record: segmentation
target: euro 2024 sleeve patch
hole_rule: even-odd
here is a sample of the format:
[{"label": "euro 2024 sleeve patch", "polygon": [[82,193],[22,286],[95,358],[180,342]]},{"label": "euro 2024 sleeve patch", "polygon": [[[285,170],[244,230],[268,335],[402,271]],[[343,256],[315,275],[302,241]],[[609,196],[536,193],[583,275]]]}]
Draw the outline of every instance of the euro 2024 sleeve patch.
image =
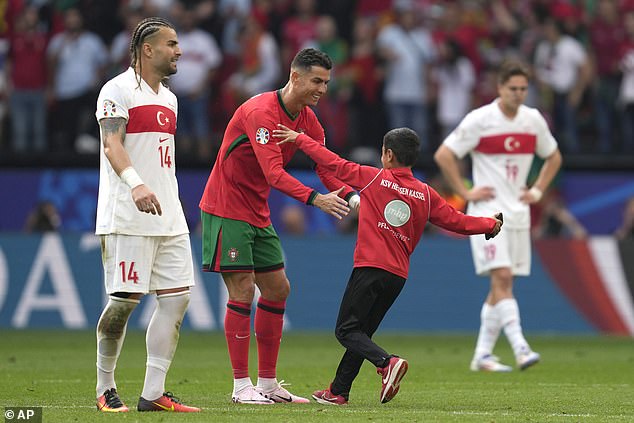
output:
[{"label": "euro 2024 sleeve patch", "polygon": [[266,144],[269,142],[270,136],[268,129],[264,128],[265,127],[261,127],[257,129],[256,134],[256,142],[262,144]]},{"label": "euro 2024 sleeve patch", "polygon": [[116,115],[116,104],[113,102],[109,100],[104,100],[103,103],[103,116],[106,117],[112,117]]}]

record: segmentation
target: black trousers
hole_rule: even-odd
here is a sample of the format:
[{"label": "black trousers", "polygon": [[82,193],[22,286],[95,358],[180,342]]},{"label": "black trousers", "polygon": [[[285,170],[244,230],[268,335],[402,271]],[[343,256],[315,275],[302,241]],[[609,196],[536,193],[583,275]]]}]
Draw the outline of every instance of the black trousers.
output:
[{"label": "black trousers", "polygon": [[352,384],[357,376],[365,358],[377,367],[384,367],[391,356],[371,339],[387,312],[400,293],[405,283],[405,279],[387,271],[370,267],[354,268],[351,275],[341,303],[336,325],[335,334],[338,340],[346,349],[337,369],[335,378],[331,386],[331,393],[348,397]]}]

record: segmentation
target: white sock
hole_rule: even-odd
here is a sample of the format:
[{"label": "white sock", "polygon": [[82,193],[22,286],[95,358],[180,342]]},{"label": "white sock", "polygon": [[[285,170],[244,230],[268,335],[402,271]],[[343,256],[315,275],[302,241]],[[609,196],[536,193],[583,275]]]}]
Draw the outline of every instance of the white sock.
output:
[{"label": "white sock", "polygon": [[234,384],[233,393],[234,395],[246,388],[252,386],[253,386],[252,382],[249,376],[244,378],[234,379]]},{"label": "white sock", "polygon": [[511,346],[516,357],[521,353],[527,349],[529,349],[528,344],[523,335],[520,320],[519,308],[517,302],[514,298],[509,299],[505,299],[497,303],[495,306],[499,315],[505,334]]},{"label": "white sock", "polygon": [[189,303],[190,294],[188,290],[175,293],[162,295],[157,297],[157,304],[146,333],[146,340],[147,356],[145,382],[141,396],[147,400],[154,400],[160,398],[165,391],[165,379],[175,352],[179,337],[179,332],[183,317]]},{"label": "white sock", "polygon": [[491,354],[497,341],[502,326],[500,320],[498,313],[495,306],[492,306],[485,302],[482,307],[481,312],[481,324],[475,350],[475,357],[479,358],[483,356]]},{"label": "white sock", "polygon": [[258,377],[258,379],[257,386],[266,392],[266,391],[270,391],[278,387],[278,382],[276,378],[262,378]]},{"label": "white sock", "polygon": [[97,378],[96,391],[97,397],[101,396],[105,391],[116,387],[114,376],[114,372],[116,365],[123,343],[125,337],[128,319],[131,313],[139,302],[139,300],[119,298],[111,296],[102,313],[98,322],[96,331],[97,345],[97,359],[96,363],[97,373]]}]

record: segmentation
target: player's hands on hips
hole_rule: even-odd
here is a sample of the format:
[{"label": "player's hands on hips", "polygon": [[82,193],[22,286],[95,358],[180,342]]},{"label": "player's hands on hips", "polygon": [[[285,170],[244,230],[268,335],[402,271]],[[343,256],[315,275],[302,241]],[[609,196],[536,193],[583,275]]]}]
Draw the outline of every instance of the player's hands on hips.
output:
[{"label": "player's hands on hips", "polygon": [[542,191],[536,187],[531,187],[530,189],[524,188],[520,196],[520,201],[526,204],[531,204],[536,203],[540,201],[543,195]]},{"label": "player's hands on hips", "polygon": [[134,202],[138,210],[142,212],[149,213],[154,215],[158,214],[160,217],[162,214],[162,210],[159,202],[156,196],[146,185],[142,184],[132,189],[131,193]]},{"label": "player's hands on hips", "polygon": [[281,140],[277,142],[277,146],[278,145],[289,142],[295,142],[295,141],[300,133],[297,132],[281,124],[278,124],[278,129],[273,130],[273,137]]},{"label": "player's hands on hips", "polygon": [[472,202],[483,201],[487,201],[495,198],[495,188],[488,186],[477,186],[468,191],[467,195],[465,199]]},{"label": "player's hands on hips", "polygon": [[496,214],[492,217],[496,220],[496,223],[492,232],[488,234],[485,234],[485,237],[487,240],[492,238],[496,236],[500,231],[503,224],[503,215],[501,212]]},{"label": "player's hands on hips", "polygon": [[348,206],[353,210],[358,210],[360,205],[360,196],[357,194],[353,194],[348,201]]},{"label": "player's hands on hips", "polygon": [[326,194],[318,194],[313,201],[313,205],[325,212],[339,219],[349,214],[350,209],[346,201],[338,196],[342,191],[344,186],[339,189]]}]

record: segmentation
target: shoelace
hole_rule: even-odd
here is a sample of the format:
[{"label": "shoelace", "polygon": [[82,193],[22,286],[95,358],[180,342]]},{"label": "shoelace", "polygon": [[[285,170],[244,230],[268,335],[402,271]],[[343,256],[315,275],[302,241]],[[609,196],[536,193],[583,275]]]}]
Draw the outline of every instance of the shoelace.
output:
[{"label": "shoelace", "polygon": [[292,385],[289,383],[285,383],[285,380],[282,380],[278,382],[278,388],[282,388],[284,386],[288,386]]},{"label": "shoelace", "polygon": [[123,407],[123,403],[122,402],[117,394],[116,390],[113,388],[104,393],[105,398],[106,402],[107,405],[112,408],[118,408]]},{"label": "shoelace", "polygon": [[162,394],[173,402],[178,404],[182,404],[181,400],[177,397],[174,396],[173,393],[169,392],[164,392],[164,394]]}]

